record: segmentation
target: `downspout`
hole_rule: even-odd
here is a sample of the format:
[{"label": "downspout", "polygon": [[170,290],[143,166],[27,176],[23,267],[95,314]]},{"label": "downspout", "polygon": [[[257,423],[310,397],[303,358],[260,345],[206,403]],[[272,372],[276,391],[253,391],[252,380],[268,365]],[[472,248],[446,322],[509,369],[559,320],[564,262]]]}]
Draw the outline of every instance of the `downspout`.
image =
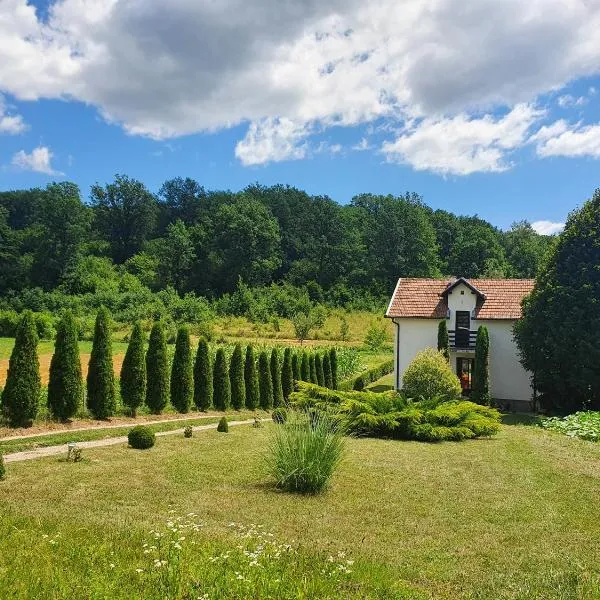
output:
[{"label": "downspout", "polygon": [[399,354],[400,350],[400,325],[398,321],[394,320],[396,327],[396,334],[395,339],[396,343],[395,352],[395,390],[400,390],[400,358]]}]

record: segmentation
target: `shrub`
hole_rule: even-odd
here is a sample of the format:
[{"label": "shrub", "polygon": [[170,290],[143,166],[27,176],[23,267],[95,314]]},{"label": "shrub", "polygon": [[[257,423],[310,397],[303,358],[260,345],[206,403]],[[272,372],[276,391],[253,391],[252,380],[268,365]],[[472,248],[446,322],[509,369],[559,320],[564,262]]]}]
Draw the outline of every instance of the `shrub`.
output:
[{"label": "shrub", "polygon": [[324,415],[315,418],[306,413],[293,412],[285,423],[273,430],[266,460],[268,470],[278,487],[287,491],[314,494],[323,491],[328,485],[335,470],[342,459],[345,447],[345,441],[342,435]]},{"label": "shrub", "polygon": [[279,359],[279,354],[276,348],[273,348],[271,354],[270,361],[270,365],[273,393],[273,406],[277,407],[283,404],[283,392],[281,374],[281,367]]},{"label": "shrub", "polygon": [[184,428],[184,437],[187,438],[191,438],[193,434],[193,430],[192,426],[189,425]]},{"label": "shrub", "polygon": [[301,360],[297,353],[294,352],[291,357],[291,361],[292,373],[293,380],[297,381],[301,379],[300,374],[300,364]]},{"label": "shrub", "polygon": [[254,410],[260,405],[260,393],[258,373],[256,363],[252,346],[250,344],[246,349],[244,369],[244,373],[246,396],[245,406],[250,410]]},{"label": "shrub", "polygon": [[5,388],[2,393],[2,406],[7,415],[9,422],[12,426],[30,426],[36,417],[41,389],[37,348],[38,339],[31,311],[25,311],[18,326],[15,342],[10,358]]},{"label": "shrub", "polygon": [[600,442],[600,411],[582,411],[563,417],[551,417],[542,419],[540,423],[540,427],[562,433],[570,437],[576,437],[586,440]]},{"label": "shrub", "polygon": [[338,363],[337,352],[335,348],[331,348],[329,354],[332,382],[332,389],[337,389],[338,385]]},{"label": "shrub", "polygon": [[310,362],[308,353],[305,349],[302,353],[300,369],[300,380],[307,382],[311,382],[310,373]]},{"label": "shrub", "polygon": [[317,372],[316,369],[316,358],[314,353],[310,353],[309,358],[309,369],[310,377],[309,381],[314,384],[318,384]]},{"label": "shrub", "polygon": [[144,335],[140,322],[136,322],[133,328],[123,363],[120,376],[120,390],[123,403],[130,411],[132,416],[135,417],[138,409],[143,403],[146,395],[146,365],[144,351]]},{"label": "shrub", "polygon": [[194,388],[191,345],[189,331],[187,327],[181,327],[178,329],[172,367],[170,384],[171,398],[171,402],[175,408],[180,413],[185,413],[189,412],[193,397]]},{"label": "shrub", "polygon": [[87,377],[87,406],[94,417],[100,419],[106,419],[114,414],[116,406],[110,325],[108,311],[103,307],[98,313],[95,325],[93,342]]},{"label": "shrub", "polygon": [[324,388],[325,385],[324,372],[323,368],[322,359],[320,354],[315,354],[315,368],[317,380],[317,384]]},{"label": "shrub", "polygon": [[260,405],[262,409],[267,410],[273,406],[273,389],[270,368],[269,359],[267,353],[263,351],[259,356],[259,363],[258,367],[259,377],[259,385]]},{"label": "shrub", "polygon": [[169,382],[168,361],[167,344],[164,326],[161,321],[156,321],[153,325],[150,335],[146,358],[147,381],[146,396],[146,404],[153,414],[160,414],[168,404],[169,396]]},{"label": "shrub", "polygon": [[61,421],[65,421],[75,415],[82,403],[83,395],[83,383],[78,344],[78,329],[72,314],[66,311],[58,325],[54,353],[51,360],[49,375],[48,394],[48,407],[51,413]]},{"label": "shrub", "polygon": [[407,397],[418,399],[430,399],[436,397],[446,400],[452,400],[461,396],[461,388],[459,379],[452,371],[443,354],[433,349],[429,348],[417,354],[406,370],[403,377],[403,391]]},{"label": "shrub", "polygon": [[213,379],[214,390],[213,395],[214,405],[217,410],[226,410],[231,405],[231,389],[226,356],[223,348],[219,348],[216,353],[214,366]]},{"label": "shrub", "polygon": [[365,345],[372,351],[375,352],[381,350],[385,344],[387,336],[387,334],[384,326],[376,323],[372,323],[368,330],[364,340]]},{"label": "shrub", "polygon": [[211,407],[213,402],[213,376],[209,348],[207,340],[203,337],[199,342],[194,367],[194,402],[198,410],[205,411]]},{"label": "shrub", "polygon": [[284,424],[287,420],[288,413],[286,408],[281,406],[276,408],[272,412],[271,416],[273,421],[278,424]]},{"label": "shrub", "polygon": [[284,353],[281,374],[281,379],[282,395],[283,401],[287,402],[288,399],[293,390],[294,375],[293,366],[292,353],[290,348],[285,348]]},{"label": "shrub", "polygon": [[438,351],[442,353],[447,361],[450,361],[449,340],[447,325],[445,318],[444,320],[439,321],[438,330],[437,347]]},{"label": "shrub", "polygon": [[474,402],[485,405],[489,405],[491,401],[489,389],[489,336],[487,328],[481,325],[478,329],[476,341],[472,391],[471,398]]},{"label": "shrub", "polygon": [[128,435],[128,442],[131,447],[137,449],[147,449],[153,447],[155,443],[155,434],[148,426],[138,425],[131,429]]},{"label": "shrub", "polygon": [[230,375],[231,395],[231,405],[237,410],[244,408],[246,397],[246,392],[244,374],[244,359],[242,353],[241,345],[237,344],[234,349],[231,359],[229,375]]},{"label": "shrub", "polygon": [[325,352],[322,357],[322,362],[324,382],[324,387],[331,389],[333,388],[333,383],[331,369],[330,356],[329,352]]},{"label": "shrub", "polygon": [[0,451],[0,481],[4,480],[6,477],[6,472],[3,454]]},{"label": "shrub", "polygon": [[229,428],[227,419],[224,415],[218,423],[217,427],[217,431],[220,432],[228,433],[229,432]]}]

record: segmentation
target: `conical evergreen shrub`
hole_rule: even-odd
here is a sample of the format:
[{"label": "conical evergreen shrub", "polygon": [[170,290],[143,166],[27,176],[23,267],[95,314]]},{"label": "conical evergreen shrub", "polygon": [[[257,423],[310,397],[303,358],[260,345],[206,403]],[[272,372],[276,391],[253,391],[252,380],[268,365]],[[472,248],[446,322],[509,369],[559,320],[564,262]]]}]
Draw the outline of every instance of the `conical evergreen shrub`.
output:
[{"label": "conical evergreen shrub", "polygon": [[82,404],[83,396],[83,382],[78,343],[78,328],[72,313],[67,311],[58,324],[54,352],[50,365],[48,391],[48,407],[52,415],[61,421],[65,421],[74,416]]},{"label": "conical evergreen shrub", "polygon": [[446,320],[445,319],[439,322],[438,329],[437,348],[444,356],[448,362],[450,359],[449,342],[449,338]]},{"label": "conical evergreen shrub", "polygon": [[332,385],[332,389],[337,389],[338,385],[338,372],[337,353],[335,348],[331,348],[329,355],[330,365],[331,369]]},{"label": "conical evergreen shrub", "polygon": [[110,326],[110,317],[107,309],[101,308],[96,319],[93,342],[87,377],[87,406],[92,415],[98,419],[106,419],[114,414],[116,407],[116,402],[112,353],[112,346]]},{"label": "conical evergreen shrub", "polygon": [[229,432],[229,428],[227,419],[224,415],[218,423],[217,428],[217,432],[222,432],[227,433]]},{"label": "conical evergreen shrub", "polygon": [[325,384],[324,373],[321,355],[317,353],[315,356],[315,367],[318,385],[324,388]]},{"label": "conical evergreen shrub", "polygon": [[293,352],[291,359],[292,375],[294,381],[298,381],[301,379],[300,374],[300,364],[301,360],[297,353]]},{"label": "conical evergreen shrub", "polygon": [[120,388],[122,401],[124,405],[130,410],[131,416],[135,417],[138,409],[144,402],[146,395],[146,367],[144,347],[145,342],[142,327],[140,323],[136,322],[133,327],[127,350],[124,359],[120,376]]},{"label": "conical evergreen shrub", "polygon": [[224,411],[229,408],[231,404],[231,389],[226,356],[223,348],[219,348],[216,353],[213,374],[213,383],[214,387],[213,398],[215,409]]},{"label": "conical evergreen shrub", "polygon": [[486,326],[479,326],[476,339],[471,398],[472,401],[483,405],[488,405],[491,401],[491,397],[489,389],[489,335]]},{"label": "conical evergreen shrub", "polygon": [[244,358],[242,354],[242,349],[240,344],[236,344],[231,359],[229,374],[231,387],[231,404],[236,410],[240,410],[245,406],[246,398],[246,391],[244,375]]},{"label": "conical evergreen shrub", "polygon": [[318,380],[317,376],[316,365],[315,355],[314,353],[310,353],[309,358],[309,369],[310,383],[317,384],[318,384]]},{"label": "conical evergreen shrub", "polygon": [[193,400],[194,388],[192,360],[192,354],[189,330],[187,327],[183,326],[178,329],[170,381],[171,399],[172,404],[179,413],[188,413]]},{"label": "conical evergreen shrub", "polygon": [[283,404],[283,392],[281,374],[281,365],[278,352],[276,348],[273,348],[271,354],[270,361],[270,365],[273,393],[273,406],[277,407]]},{"label": "conical evergreen shrub", "polygon": [[290,348],[285,348],[284,353],[281,374],[282,397],[285,402],[287,402],[293,390],[293,383],[294,379],[292,363],[292,353]]},{"label": "conical evergreen shrub", "polygon": [[270,366],[270,362],[267,353],[263,351],[259,356],[259,367],[258,365],[259,377],[260,405],[263,410],[267,410],[273,407],[273,389]]},{"label": "conical evergreen shrub", "polygon": [[6,473],[4,460],[1,450],[0,453],[0,481],[4,480],[6,477]]},{"label": "conical evergreen shrub", "polygon": [[260,402],[259,379],[253,348],[250,344],[246,349],[244,372],[246,395],[246,400],[245,404],[247,409],[254,410],[259,406]]},{"label": "conical evergreen shrub", "polygon": [[194,367],[194,402],[199,411],[207,411],[212,407],[213,399],[213,376],[210,352],[207,340],[201,337],[198,347]]},{"label": "conical evergreen shrub", "polygon": [[332,389],[333,385],[332,380],[330,356],[329,352],[325,352],[322,357],[322,363],[324,379],[324,386],[327,388]]},{"label": "conical evergreen shrub", "polygon": [[17,329],[15,342],[10,358],[6,384],[2,394],[2,405],[11,426],[26,427],[31,425],[37,414],[39,400],[41,388],[37,350],[38,339],[34,320],[31,311],[25,311],[22,316]]},{"label": "conical evergreen shrub", "polygon": [[300,380],[306,382],[311,383],[310,372],[310,362],[308,353],[305,349],[302,354],[301,360],[300,371]]},{"label": "conical evergreen shrub", "polygon": [[158,321],[153,324],[150,335],[146,358],[147,383],[146,396],[146,404],[153,414],[161,414],[168,403],[169,397],[169,371],[166,335],[162,322]]}]

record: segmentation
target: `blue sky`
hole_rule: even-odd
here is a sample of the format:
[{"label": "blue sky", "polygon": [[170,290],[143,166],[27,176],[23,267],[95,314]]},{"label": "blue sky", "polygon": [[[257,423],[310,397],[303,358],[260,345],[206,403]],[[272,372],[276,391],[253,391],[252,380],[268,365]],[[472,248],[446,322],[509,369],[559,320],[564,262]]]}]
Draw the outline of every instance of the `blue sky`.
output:
[{"label": "blue sky", "polygon": [[343,204],[360,192],[388,193],[419,192],[427,204],[467,215],[476,213],[503,228],[520,219],[550,223],[539,230],[556,231],[569,213],[599,186],[600,126],[600,46],[597,42],[600,6],[578,0],[535,0],[531,2],[483,0],[472,6],[453,0],[372,1],[338,0],[283,3],[273,0],[171,1],[167,7],[157,0],[75,0],[41,1],[3,0],[0,4],[0,189],[24,188],[66,178],[79,184],[85,198],[92,183],[110,181],[116,172],[142,179],[153,192],[169,177],[192,176],[209,189],[239,189],[250,183],[287,183],[317,194],[326,194]]}]

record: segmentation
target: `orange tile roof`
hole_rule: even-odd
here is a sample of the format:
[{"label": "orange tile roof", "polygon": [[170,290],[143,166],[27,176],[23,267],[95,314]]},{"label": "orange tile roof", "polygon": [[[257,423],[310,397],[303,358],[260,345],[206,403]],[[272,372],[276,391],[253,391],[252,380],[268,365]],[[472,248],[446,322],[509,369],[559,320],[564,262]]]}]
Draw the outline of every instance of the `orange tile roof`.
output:
[{"label": "orange tile roof", "polygon": [[[386,317],[393,318],[400,318],[404,317],[440,319],[445,318],[447,311],[446,297],[443,293],[449,285],[455,282],[455,277],[449,280],[417,278],[400,278],[386,313]],[[482,319],[504,319],[515,320],[521,317],[521,300],[533,290],[534,280],[530,279],[468,279],[467,281],[485,296],[477,303],[475,318]]]}]

